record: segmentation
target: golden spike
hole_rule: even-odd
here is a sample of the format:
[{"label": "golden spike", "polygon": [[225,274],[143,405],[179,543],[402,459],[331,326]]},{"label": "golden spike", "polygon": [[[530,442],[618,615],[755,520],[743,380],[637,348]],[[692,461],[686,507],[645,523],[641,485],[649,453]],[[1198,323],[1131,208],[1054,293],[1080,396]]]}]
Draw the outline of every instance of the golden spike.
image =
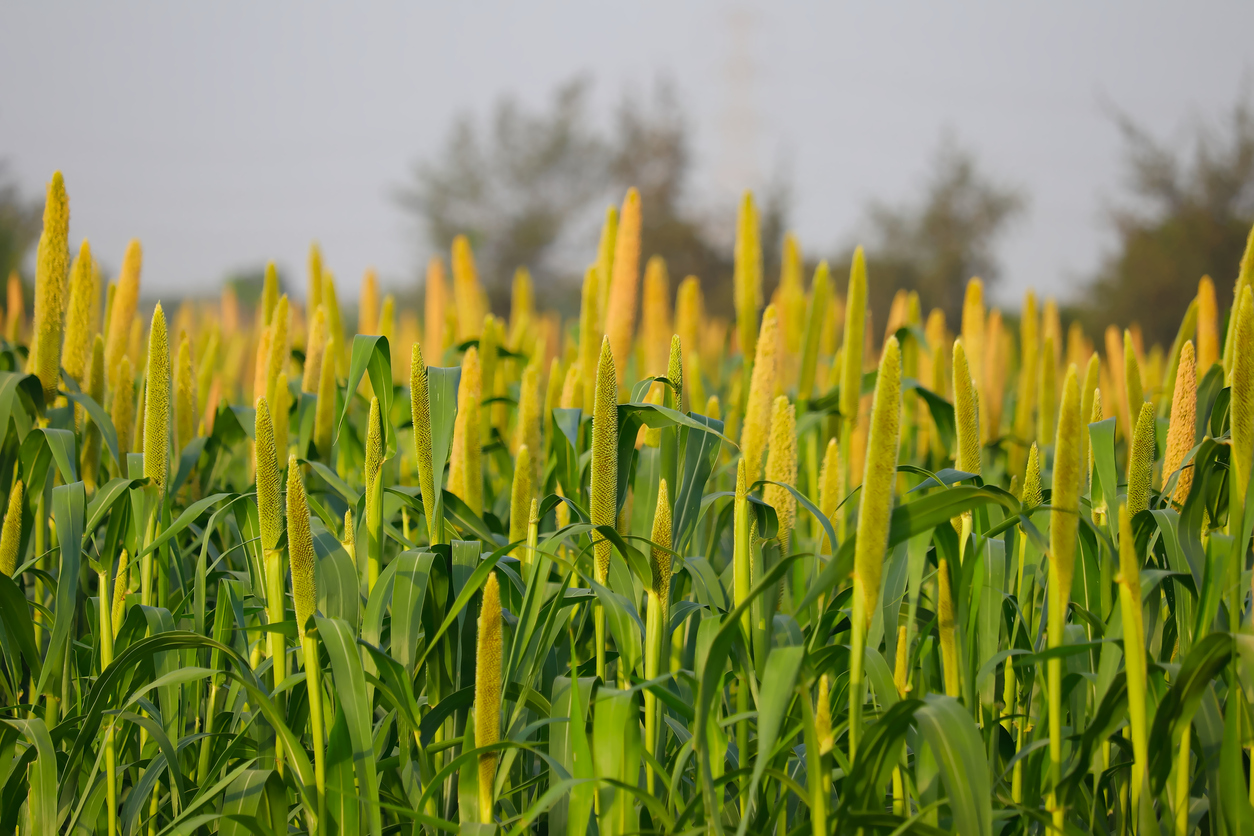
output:
[{"label": "golden spike", "polygon": [[613,356],[621,359],[616,367],[617,385],[622,385],[630,352],[634,332],[638,293],[641,228],[642,218],[639,192],[631,187],[624,199],[615,241],[612,275],[605,318],[604,333],[609,339]]},{"label": "golden spike", "polygon": [[777,335],[778,321],[775,306],[767,306],[763,316],[745,411],[743,430],[741,436],[741,446],[751,482],[758,480],[762,468],[762,457],[768,438],[771,406],[774,396],[777,371]]},{"label": "golden spike", "polygon": [[70,264],[68,235],[69,225],[69,204],[61,172],[57,170],[48,185],[43,217],[43,229],[37,246],[35,287],[34,330],[26,371],[40,378],[46,404],[52,404],[57,395],[60,371],[67,283]]},{"label": "golden spike", "polygon": [[170,434],[171,380],[170,357],[164,314],[161,305],[157,303],[153,315],[149,338],[148,359],[144,408],[144,474],[157,489],[159,493],[164,493],[169,468],[170,454]]},{"label": "golden spike", "polygon": [[1172,498],[1177,507],[1182,507],[1189,493],[1193,479],[1193,467],[1184,465],[1185,456],[1195,445],[1196,434],[1197,366],[1194,359],[1194,349],[1192,341],[1186,341],[1182,347],[1175,382],[1162,476],[1164,491],[1172,474],[1179,472]]}]

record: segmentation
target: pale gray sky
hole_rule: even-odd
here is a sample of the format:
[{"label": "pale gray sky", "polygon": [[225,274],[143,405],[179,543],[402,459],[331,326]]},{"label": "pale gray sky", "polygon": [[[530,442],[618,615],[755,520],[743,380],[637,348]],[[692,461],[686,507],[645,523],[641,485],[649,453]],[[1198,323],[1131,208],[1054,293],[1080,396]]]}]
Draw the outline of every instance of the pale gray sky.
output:
[{"label": "pale gray sky", "polygon": [[[580,72],[594,77],[597,107],[607,115],[625,90],[647,91],[660,73],[675,81],[694,132],[698,191],[707,202],[730,187],[727,162],[748,151],[760,172],[783,165],[794,185],[794,224],[808,253],[824,253],[855,239],[863,208],[871,198],[897,202],[913,196],[945,131],[976,151],[986,171],[1027,191],[1029,211],[1003,243],[1008,302],[1030,285],[1059,295],[1094,269],[1110,239],[1103,208],[1120,195],[1120,137],[1106,109],[1111,102],[1160,135],[1180,138],[1191,121],[1226,114],[1250,74],[1254,4],[1233,2],[793,3],[746,4],[751,22],[737,31],[721,2],[529,3],[303,2],[0,2],[0,155],[29,194],[39,192],[55,168],[63,169],[71,198],[73,237],[89,237],[100,258],[115,266],[131,236],[145,243],[145,290],[169,293],[215,285],[227,271],[273,259],[301,279],[308,243],[316,237],[342,282],[373,264],[390,284],[414,281],[422,250],[417,230],[392,199],[415,159],[436,153],[458,112],[484,113],[505,92],[539,107],[557,84]],[[744,35],[753,74],[737,88],[728,69],[738,31]],[[754,117],[757,139],[728,143],[726,127],[736,112]]]}]

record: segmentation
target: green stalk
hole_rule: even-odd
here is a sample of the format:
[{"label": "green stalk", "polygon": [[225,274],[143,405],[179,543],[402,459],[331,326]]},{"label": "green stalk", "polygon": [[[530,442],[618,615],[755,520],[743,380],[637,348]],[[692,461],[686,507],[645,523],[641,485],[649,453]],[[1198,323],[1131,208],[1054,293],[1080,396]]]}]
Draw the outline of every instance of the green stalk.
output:
[{"label": "green stalk", "polygon": [[[1128,712],[1133,752],[1133,760],[1130,779],[1131,817],[1134,822],[1140,822],[1141,794],[1148,762],[1147,668],[1139,575],[1140,561],[1131,527],[1131,510],[1127,505],[1119,509],[1119,526],[1120,532],[1119,551],[1120,569],[1118,579],[1124,639],[1125,670],[1128,695]],[[1187,746],[1184,750],[1187,759]]]},{"label": "green stalk", "polygon": [[[669,608],[671,589],[671,556],[668,550],[671,546],[672,515],[667,481],[663,478],[659,484],[652,536],[654,547],[651,551],[652,584],[648,592],[648,609],[646,619],[645,648],[645,678],[648,682],[659,676],[666,627],[669,620]],[[655,694],[650,690],[644,690],[645,748],[651,756],[657,752],[659,715]],[[655,792],[655,771],[650,767],[645,774],[650,795]]]},{"label": "green stalk", "polygon": [[380,575],[383,544],[383,525],[382,516],[383,494],[383,458],[384,454],[382,422],[378,397],[372,397],[367,427],[365,472],[366,488],[367,575],[367,596],[372,591]]},{"label": "green stalk", "polygon": [[[99,596],[100,668],[102,673],[113,663],[114,655],[113,641],[112,608],[109,591],[109,569],[102,565],[98,572]],[[116,836],[118,828],[117,814],[118,793],[117,768],[113,719],[109,718],[105,731],[106,784],[108,811],[108,836]]]}]

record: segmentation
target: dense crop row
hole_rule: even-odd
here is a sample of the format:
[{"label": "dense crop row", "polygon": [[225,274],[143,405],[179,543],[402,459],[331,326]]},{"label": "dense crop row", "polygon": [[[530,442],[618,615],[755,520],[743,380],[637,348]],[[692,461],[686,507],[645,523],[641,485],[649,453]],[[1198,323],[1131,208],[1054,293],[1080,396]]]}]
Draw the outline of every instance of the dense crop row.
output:
[{"label": "dense crop row", "polygon": [[1254,253],[1239,266],[1233,312],[1224,319],[1206,277],[1172,347],[1142,347],[1137,329],[1107,331],[1101,350],[1029,294],[1014,329],[970,281],[960,324],[900,291],[881,326],[867,309],[867,273],[859,251],[844,285],[819,264],[807,289],[797,242],[787,238],[775,297],[765,305],[757,217],[748,196],[739,210],[732,324],[705,314],[699,279],[684,278],[673,298],[664,262],[640,263],[641,206],[634,191],[608,216],[575,322],[535,309],[530,276],[519,271],[507,320],[489,312],[467,240],[453,242],[450,283],[438,259],[428,269],[423,322],[363,280],[355,336],[345,326],[335,280],[312,250],[304,307],[281,294],[272,269],[249,319],[236,298],[138,317],[141,251],[134,242],[107,290],[86,241],[71,260],[68,199],[59,173],[49,186],[30,323],[12,279],[0,363],[0,481],[7,489],[0,562],[0,833],[53,834],[529,832],[596,833],[1252,833],[1249,761],[1254,735],[1249,549],[1254,518]]}]

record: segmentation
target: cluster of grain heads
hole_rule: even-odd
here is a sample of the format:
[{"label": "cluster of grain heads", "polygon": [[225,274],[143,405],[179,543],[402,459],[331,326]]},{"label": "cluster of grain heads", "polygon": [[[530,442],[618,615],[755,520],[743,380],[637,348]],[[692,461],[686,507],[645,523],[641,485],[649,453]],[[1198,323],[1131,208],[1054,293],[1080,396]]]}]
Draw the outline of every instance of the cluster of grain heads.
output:
[{"label": "cluster of grain heads", "polygon": [[[807,284],[800,241],[788,234],[775,264],[751,195],[739,202],[729,316],[652,252],[638,193],[608,211],[574,317],[538,308],[548,277],[515,269],[508,310],[493,309],[467,237],[428,264],[423,311],[410,310],[367,272],[345,310],[320,248],[310,247],[307,294],[287,297],[271,264],[252,307],[228,287],[218,303],[139,304],[140,246],[133,241],[107,289],[90,244],[70,255],[63,184],[54,178],[36,270],[34,319],[11,280],[0,360],[0,469],[6,487],[0,556],[0,799],[0,830],[169,834],[206,828],[329,833],[439,832],[658,833],[1131,832],[1242,833],[1250,822],[1245,660],[1236,649],[1251,610],[1242,514],[1254,465],[1254,247],[1241,262],[1231,311],[1204,277],[1169,349],[1149,344],[1135,323],[1116,323],[1094,342],[1051,301],[1028,294],[1019,312],[996,310],[978,278],[966,283],[961,320],[949,323],[924,292],[894,287],[891,308],[870,311],[866,257],[855,252],[846,289],[819,263]],[[763,294],[764,275],[779,269],[778,290]]]}]

